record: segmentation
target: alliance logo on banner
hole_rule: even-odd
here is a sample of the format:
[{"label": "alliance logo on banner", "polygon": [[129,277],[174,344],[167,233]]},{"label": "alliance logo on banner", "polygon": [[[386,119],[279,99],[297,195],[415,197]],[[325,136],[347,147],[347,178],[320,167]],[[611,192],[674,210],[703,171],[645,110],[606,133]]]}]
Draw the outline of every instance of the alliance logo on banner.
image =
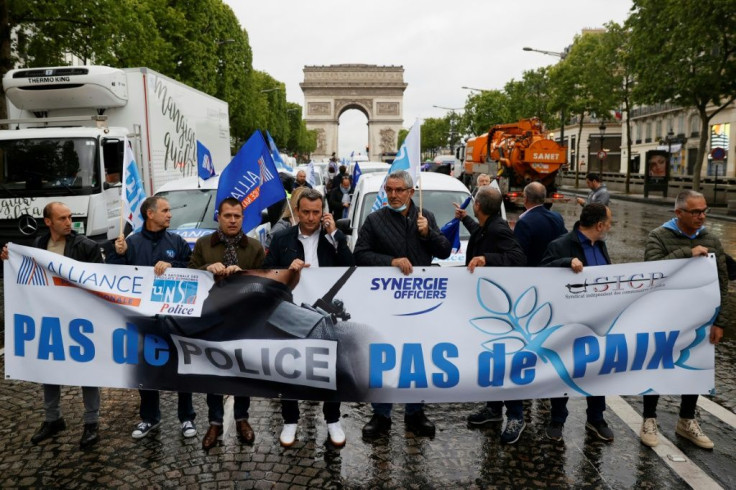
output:
[{"label": "alliance logo on banner", "polygon": [[[392,267],[305,269],[299,277],[292,271],[246,271],[215,283],[208,272],[174,268],[157,278],[150,268],[79,263],[42,250],[10,245],[10,259],[5,261],[6,377],[55,384],[78,384],[130,388],[180,390],[301,399],[388,402],[454,402],[540,398],[564,396],[708,393],[714,388],[714,347],[708,341],[708,331],[719,311],[720,297],[714,257],[589,267],[578,275],[564,268],[478,268],[473,275],[464,268],[418,268],[408,277]],[[117,297],[139,300],[136,305]]]}]

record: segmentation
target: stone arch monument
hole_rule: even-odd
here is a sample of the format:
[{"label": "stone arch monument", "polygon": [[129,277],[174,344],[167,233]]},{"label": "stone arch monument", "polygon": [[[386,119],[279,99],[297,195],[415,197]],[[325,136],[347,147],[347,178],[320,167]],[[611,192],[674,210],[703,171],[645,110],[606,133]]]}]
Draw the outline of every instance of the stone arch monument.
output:
[{"label": "stone arch monument", "polygon": [[340,116],[347,110],[356,109],[362,112],[368,118],[368,143],[370,160],[380,160],[381,153],[397,151],[397,138],[403,123],[403,94],[407,86],[403,79],[403,66],[384,66],[361,64],[342,64],[325,66],[304,66],[304,81],[300,85],[305,97],[305,121],[308,129],[317,131],[317,147],[312,156],[317,161],[330,157],[332,153],[338,151],[338,128]]}]

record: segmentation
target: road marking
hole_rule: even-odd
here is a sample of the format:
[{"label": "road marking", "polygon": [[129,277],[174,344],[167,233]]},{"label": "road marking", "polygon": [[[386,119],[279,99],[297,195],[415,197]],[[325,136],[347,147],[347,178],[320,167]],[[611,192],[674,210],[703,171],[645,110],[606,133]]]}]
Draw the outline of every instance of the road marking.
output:
[{"label": "road marking", "polygon": [[[723,489],[720,485],[688,458],[669,440],[659,432],[659,445],[651,449],[681,478],[692,487],[700,490],[713,489]],[[606,396],[606,403],[611,409],[636,435],[638,440],[642,418],[621,396]],[[682,461],[671,461],[669,457],[682,458]]]},{"label": "road marking", "polygon": [[699,395],[697,405],[719,419],[732,427],[736,427],[736,414],[705,397]]}]

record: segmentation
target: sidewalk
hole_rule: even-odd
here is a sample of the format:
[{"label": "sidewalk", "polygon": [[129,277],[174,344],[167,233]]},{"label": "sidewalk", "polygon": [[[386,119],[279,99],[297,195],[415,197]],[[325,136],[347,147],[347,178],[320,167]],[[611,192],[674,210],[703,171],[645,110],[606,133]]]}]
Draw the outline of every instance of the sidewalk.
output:
[{"label": "sidewalk", "polygon": [[[608,190],[612,199],[653,205],[664,206],[672,208],[674,207],[675,200],[674,196],[663,197],[661,192],[651,193],[647,198],[642,194],[626,194],[620,191]],[[717,219],[732,222],[736,222],[736,216],[728,216],[726,207],[712,207],[711,211],[708,215],[708,219]],[[568,195],[577,196],[585,198],[588,194],[588,189],[583,187],[577,188],[570,186],[563,186],[559,188],[559,192]]]}]

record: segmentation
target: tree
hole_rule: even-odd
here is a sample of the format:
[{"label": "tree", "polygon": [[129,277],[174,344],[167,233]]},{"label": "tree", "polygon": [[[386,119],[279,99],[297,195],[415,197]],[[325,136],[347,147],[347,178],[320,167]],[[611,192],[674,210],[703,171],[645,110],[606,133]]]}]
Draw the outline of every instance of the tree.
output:
[{"label": "tree", "polygon": [[397,148],[400,148],[409,132],[409,130],[403,128],[399,130],[397,140]]},{"label": "tree", "polygon": [[[551,94],[550,109],[555,110],[567,109],[571,114],[576,114],[579,122],[576,153],[578,160],[580,155],[580,141],[586,114],[605,120],[618,103],[616,98],[617,80],[610,76],[610,59],[605,50],[602,35],[596,32],[588,32],[576,37],[565,59],[550,69]],[[576,174],[576,188],[579,182],[579,162],[574,162]]]},{"label": "tree", "polygon": [[436,150],[447,145],[448,134],[450,129],[449,122],[446,118],[426,118],[421,126],[421,139],[420,146],[421,152],[431,152],[432,154],[436,153]]},{"label": "tree", "polygon": [[626,115],[626,130],[627,138],[626,142],[627,152],[625,187],[625,194],[630,192],[632,132],[630,116],[634,98],[633,92],[634,82],[633,65],[634,57],[631,52],[630,39],[630,28],[612,22],[606,25],[607,30],[603,37],[603,45],[605,52],[612,62],[610,73],[617,81],[616,98],[621,102],[623,111]]},{"label": "tree", "polygon": [[507,96],[508,120],[503,122],[514,122],[524,118],[537,117],[549,127],[556,127],[559,123],[559,118],[549,110],[550,85],[549,78],[549,67],[542,67],[535,70],[528,70],[524,72],[521,81],[511,80],[505,84],[504,90]]},{"label": "tree", "polygon": [[632,13],[625,24],[631,28],[631,46],[637,83],[635,93],[643,103],[656,103],[669,101],[683,107],[694,107],[700,116],[701,126],[697,157],[693,170],[693,190],[700,191],[700,177],[710,131],[710,120],[736,100],[736,11],[733,0],[683,0],[676,2],[649,0],[635,0]]},{"label": "tree", "polygon": [[485,90],[479,93],[472,93],[467,98],[461,126],[464,132],[474,135],[478,135],[488,131],[491,126],[508,122],[510,117],[509,108],[509,96],[500,90]]}]

